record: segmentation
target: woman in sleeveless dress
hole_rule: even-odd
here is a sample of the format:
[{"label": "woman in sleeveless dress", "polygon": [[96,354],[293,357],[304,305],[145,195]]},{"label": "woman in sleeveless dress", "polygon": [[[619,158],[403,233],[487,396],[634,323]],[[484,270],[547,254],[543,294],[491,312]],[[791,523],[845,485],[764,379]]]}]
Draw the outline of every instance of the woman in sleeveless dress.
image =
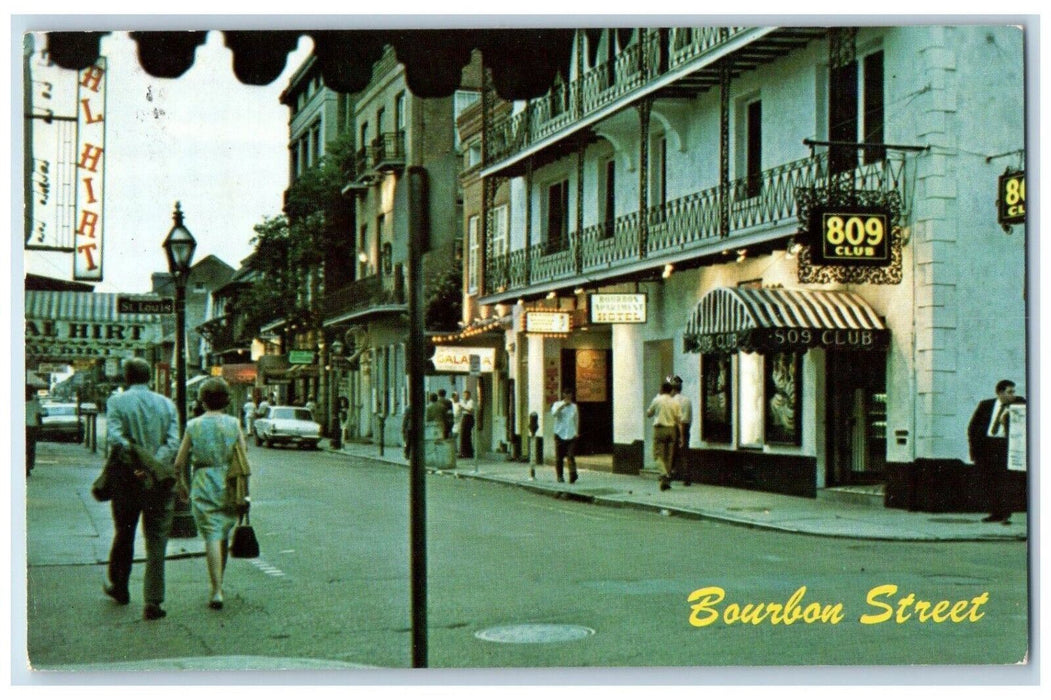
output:
[{"label": "woman in sleeveless dress", "polygon": [[[222,412],[230,402],[228,385],[222,379],[212,378],[202,383],[198,397],[206,410],[201,416],[188,421],[175,465],[180,478],[178,486],[179,496],[185,500],[188,496],[195,523],[205,542],[206,558],[211,587],[210,607],[217,610],[223,607],[223,578],[228,555],[229,536],[237,520],[237,511],[227,503],[227,471],[231,461],[235,444],[239,442],[244,449],[244,437],[237,419]],[[188,489],[183,479],[188,462],[192,467],[191,482]]]}]

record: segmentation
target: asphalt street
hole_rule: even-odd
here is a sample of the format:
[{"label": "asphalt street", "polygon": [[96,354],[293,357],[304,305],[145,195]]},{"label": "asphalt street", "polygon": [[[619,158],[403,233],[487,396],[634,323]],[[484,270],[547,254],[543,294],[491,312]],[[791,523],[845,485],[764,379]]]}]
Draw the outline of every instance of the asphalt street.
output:
[{"label": "asphalt street", "polygon": [[[741,666],[935,665],[1014,664],[1027,658],[1027,544],[1024,539],[886,540],[803,534],[707,518],[683,518],[666,508],[620,508],[478,476],[469,468],[427,476],[429,666],[434,669],[689,669],[696,673]],[[27,491],[27,646],[32,668],[82,680],[95,672],[254,671],[360,674],[363,669],[406,669],[411,665],[408,548],[408,472],[401,464],[342,453],[249,447],[253,470],[253,519],[264,551],[258,560],[230,560],[224,611],[208,610],[206,571],[199,539],[175,539],[169,544],[167,618],[152,623],[141,620],[141,562],[133,569],[131,606],[117,606],[100,592],[111,532],[107,505],[94,502],[88,490],[102,459],[78,445],[43,443]],[[748,603],[790,607],[794,595],[799,610],[825,611],[827,620],[739,619]],[[930,609],[944,599],[959,619],[930,619]],[[860,619],[894,608],[890,619],[863,624]],[[584,471],[580,485],[600,476]]]}]

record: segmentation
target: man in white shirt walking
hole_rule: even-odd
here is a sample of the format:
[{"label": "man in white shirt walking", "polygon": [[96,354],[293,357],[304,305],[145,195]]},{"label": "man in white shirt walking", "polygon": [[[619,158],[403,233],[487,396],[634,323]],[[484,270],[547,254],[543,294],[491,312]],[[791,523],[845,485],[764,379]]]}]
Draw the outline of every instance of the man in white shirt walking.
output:
[{"label": "man in white shirt walking", "polygon": [[666,381],[661,384],[660,392],[653,400],[647,410],[646,416],[653,419],[653,426],[654,456],[661,466],[660,490],[664,491],[670,489],[672,462],[674,454],[675,443],[678,438],[681,412],[678,403],[672,396],[672,384]]},{"label": "man in white shirt walking", "polygon": [[683,381],[681,377],[675,376],[671,378],[672,396],[679,405],[680,413],[679,433],[677,442],[674,447],[673,464],[673,474],[683,480],[683,486],[689,486],[691,482],[691,476],[687,460],[687,456],[689,447],[690,429],[692,418],[692,404],[689,398],[682,393]]},{"label": "man in white shirt walking", "polygon": [[574,395],[572,389],[564,388],[562,394],[562,399],[554,403],[551,410],[554,421],[553,429],[556,451],[556,461],[555,466],[557,482],[564,482],[564,464],[568,461],[569,471],[569,480],[571,484],[576,482],[578,478],[575,460],[575,447],[579,431],[579,410],[573,399]]}]

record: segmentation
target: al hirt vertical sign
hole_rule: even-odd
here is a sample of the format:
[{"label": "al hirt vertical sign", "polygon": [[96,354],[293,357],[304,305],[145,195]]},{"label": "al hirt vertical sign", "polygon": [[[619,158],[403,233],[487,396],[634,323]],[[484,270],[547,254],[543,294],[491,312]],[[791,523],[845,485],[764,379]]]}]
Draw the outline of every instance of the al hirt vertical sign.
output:
[{"label": "al hirt vertical sign", "polygon": [[102,270],[104,221],[103,205],[104,185],[106,62],[104,57],[100,57],[97,63],[79,72],[77,106],[77,131],[74,238],[74,280],[100,281],[104,278]]}]

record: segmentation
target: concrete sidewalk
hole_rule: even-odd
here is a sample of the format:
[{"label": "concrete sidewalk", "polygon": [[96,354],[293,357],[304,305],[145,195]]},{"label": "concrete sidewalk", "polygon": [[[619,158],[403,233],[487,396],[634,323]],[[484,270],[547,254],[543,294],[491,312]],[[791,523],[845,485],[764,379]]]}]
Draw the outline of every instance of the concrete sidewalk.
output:
[{"label": "concrete sidewalk", "polygon": [[[101,470],[104,451],[100,449],[94,453],[78,444],[40,442],[37,449],[36,467],[26,483],[26,528],[27,532],[26,545],[27,563],[31,566],[66,565],[95,565],[107,563],[114,532],[110,502],[97,502],[90,493],[91,485]],[[168,539],[167,559],[204,556],[203,538],[197,537]],[[139,528],[135,540],[134,561],[145,561],[145,542]]]},{"label": "concrete sidewalk", "polygon": [[[560,498],[585,501],[607,506],[638,508],[675,516],[711,519],[738,525],[812,535],[874,540],[917,541],[958,541],[1025,540],[1028,534],[1027,513],[1014,513],[1009,524],[980,522],[986,513],[919,513],[859,503],[839,502],[699,484],[683,487],[680,482],[673,482],[671,490],[660,492],[658,481],[647,477],[580,468],[576,484],[556,483],[553,466],[536,465],[534,478],[527,463],[484,459],[459,460],[455,469],[426,469],[429,473],[494,482]],[[376,460],[407,467],[400,445],[386,448],[381,456],[378,445],[348,443],[334,453],[359,459]]]}]

